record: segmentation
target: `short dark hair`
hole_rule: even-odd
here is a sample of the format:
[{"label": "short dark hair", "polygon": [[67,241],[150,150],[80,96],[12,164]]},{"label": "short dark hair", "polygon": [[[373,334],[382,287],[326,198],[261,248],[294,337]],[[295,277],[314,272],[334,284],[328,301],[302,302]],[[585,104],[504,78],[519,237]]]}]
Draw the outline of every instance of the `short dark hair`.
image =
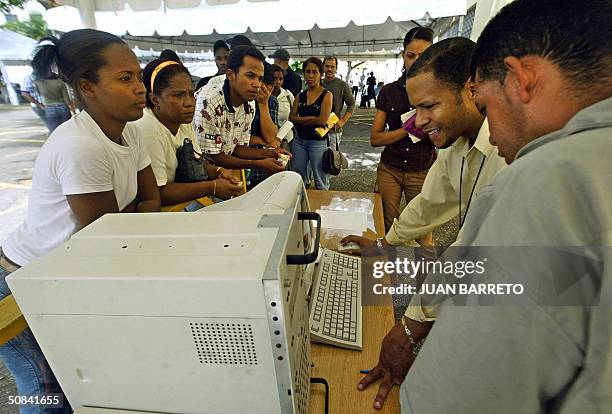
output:
[{"label": "short dark hair", "polygon": [[274,72],[273,65],[265,61],[264,62],[264,71],[263,82],[267,84],[273,84],[274,82]]},{"label": "short dark hair", "polygon": [[37,54],[45,50],[46,61],[49,66],[54,60],[57,65],[60,78],[65,82],[71,85],[77,96],[80,100],[78,85],[79,79],[85,79],[94,83],[98,83],[98,70],[107,63],[103,55],[104,50],[112,44],[121,44],[128,47],[126,43],[118,37],[109,33],[92,29],[80,29],[65,33],[59,39],[53,38],[45,38],[48,42],[39,46],[37,50]]},{"label": "short dark hair", "polygon": [[497,80],[503,84],[506,74],[504,59],[509,56],[521,57],[531,55],[543,57],[557,65],[564,75],[573,80],[576,88],[586,92],[596,85],[598,79],[610,79],[612,72],[612,46],[610,24],[612,13],[612,2],[608,0],[591,0],[585,3],[580,2],[556,0],[516,0],[505,7],[489,22],[480,35],[473,55],[470,72],[474,79],[477,71],[482,80]]},{"label": "short dark hair", "polygon": [[159,58],[162,59],[167,60],[171,60],[180,63],[182,63],[179,57],[175,51],[170,49],[164,49],[161,53]]},{"label": "short dark hair", "polygon": [[213,53],[215,53],[220,49],[225,49],[229,51],[230,49],[230,48],[227,43],[223,40],[218,40],[214,43],[213,48]]},{"label": "short dark hair", "polygon": [[311,57],[304,61],[302,65],[302,69],[304,72],[308,64],[313,64],[317,66],[321,75],[324,73],[324,65],[320,58],[316,57]]},{"label": "short dark hair", "polygon": [[276,64],[272,64],[272,67],[273,73],[280,72],[284,75],[284,71],[283,68]]},{"label": "short dark hair", "polygon": [[149,93],[153,93],[157,95],[161,94],[169,85],[170,81],[175,74],[179,73],[183,73],[190,76],[188,69],[179,62],[179,64],[171,64],[161,69],[157,74],[154,81],[153,90],[151,90],[151,79],[153,71],[161,64],[168,61],[176,62],[171,59],[164,59],[160,58],[152,61],[147,64],[143,70],[143,82],[147,91],[146,100],[147,107],[152,108],[155,106],[149,97]]},{"label": "short dark hair", "polygon": [[436,79],[446,84],[456,91],[460,91],[464,86],[470,77],[470,59],[476,43],[469,39],[461,37],[455,37],[442,40],[434,44],[426,50],[414,63],[408,71],[406,75],[406,79],[412,78],[420,74],[431,72]]},{"label": "short dark hair", "polygon": [[432,29],[425,27],[414,27],[408,31],[404,38],[403,44],[404,50],[408,44],[413,40],[418,39],[424,40],[432,43],[433,41],[434,33]]},{"label": "short dark hair", "polygon": [[232,39],[230,43],[230,50],[232,50],[237,47],[242,46],[252,46],[252,43],[250,39],[243,35],[237,35],[232,38]]},{"label": "short dark hair", "polygon": [[257,49],[253,46],[239,46],[232,48],[229,54],[227,62],[227,68],[238,74],[239,69],[244,63],[244,57],[249,56],[253,57],[261,61],[262,63],[265,62],[265,58],[263,54]]},{"label": "short dark hair", "polygon": [[334,60],[337,67],[338,63],[338,61],[336,57],[334,56],[326,56],[323,60],[323,64],[325,64],[325,61],[330,60]]}]

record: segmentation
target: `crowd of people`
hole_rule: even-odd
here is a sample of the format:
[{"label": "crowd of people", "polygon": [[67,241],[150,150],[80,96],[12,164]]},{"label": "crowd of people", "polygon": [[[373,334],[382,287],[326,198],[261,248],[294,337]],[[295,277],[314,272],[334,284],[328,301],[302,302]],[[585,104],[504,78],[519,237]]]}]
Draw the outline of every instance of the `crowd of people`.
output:
[{"label": "crowd of people", "polygon": [[[435,43],[432,30],[417,26],[404,36],[402,77],[379,90],[371,133],[371,145],[384,147],[376,176],[383,202],[386,236],[375,241],[353,235],[342,240],[360,245],[352,254],[370,255],[415,240],[424,247],[433,247],[432,229],[458,215],[460,227],[456,246],[585,246],[600,265],[587,279],[603,304],[611,298],[610,252],[599,247],[612,245],[612,176],[606,154],[612,154],[612,55],[609,24],[612,8],[608,0],[590,0],[587,5],[549,0],[515,0],[490,21],[476,43],[466,38],[450,38]],[[290,54],[282,48],[270,56],[274,64],[267,63],[264,55],[243,36],[236,36],[229,45],[220,40],[213,46],[218,73],[196,82],[177,57],[163,56],[141,68],[135,55],[118,36],[83,28],[41,45],[34,60],[33,90],[27,94],[52,132],[36,159],[26,220],[2,244],[0,252],[0,298],[11,294],[4,277],[60,246],[76,232],[105,214],[148,212],[207,196],[219,202],[242,193],[244,184],[230,170],[247,169],[250,188],[270,175],[286,169],[282,156],[291,157],[291,168],[318,189],[329,189],[329,176],[322,167],[323,154],[330,145],[337,146],[356,105],[354,90],[336,75],[338,59],[311,57],[302,64],[306,88],[289,65]],[[545,307],[533,299],[532,307],[449,307],[414,296],[403,318],[383,340],[379,362],[358,385],[359,390],[381,380],[373,408],[381,408],[391,387],[401,384],[402,412],[531,412],[610,412],[612,334],[608,307]],[[29,328],[0,348],[0,356],[15,378],[20,396],[62,392]],[[325,125],[332,111],[340,120],[323,138],[314,130]],[[180,164],[183,158],[197,161],[187,179]],[[279,128],[289,120],[296,126],[286,136],[277,137]],[[25,413],[72,412],[66,400],[63,410],[21,410]],[[366,97],[375,96],[376,79],[370,75]],[[68,84],[79,107],[77,112],[63,82]],[[492,278],[510,280],[513,274],[501,272]],[[406,121],[401,116],[416,109],[416,117]],[[408,205],[400,211],[402,194]]]}]

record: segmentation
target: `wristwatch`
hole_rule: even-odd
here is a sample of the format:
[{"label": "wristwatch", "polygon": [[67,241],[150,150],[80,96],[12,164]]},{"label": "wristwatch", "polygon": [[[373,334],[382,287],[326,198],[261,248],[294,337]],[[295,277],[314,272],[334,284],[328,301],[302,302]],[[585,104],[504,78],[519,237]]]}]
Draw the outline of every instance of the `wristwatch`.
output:
[{"label": "wristwatch", "polygon": [[379,253],[382,253],[384,248],[384,246],[383,242],[384,238],[377,238],[376,241],[376,245]]}]

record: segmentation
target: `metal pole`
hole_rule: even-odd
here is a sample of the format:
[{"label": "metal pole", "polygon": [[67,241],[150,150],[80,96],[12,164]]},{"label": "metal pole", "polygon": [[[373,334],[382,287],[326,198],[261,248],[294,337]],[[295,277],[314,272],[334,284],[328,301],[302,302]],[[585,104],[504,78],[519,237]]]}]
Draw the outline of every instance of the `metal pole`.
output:
[{"label": "metal pole", "polygon": [[0,72],[2,75],[2,77],[5,82],[9,97],[10,103],[15,106],[19,105],[19,100],[16,92],[12,85],[11,81],[9,79],[7,71],[4,62],[0,60]]},{"label": "metal pole", "polygon": [[97,27],[95,15],[95,7],[94,0],[76,0],[77,6],[81,18],[81,22],[84,28],[96,29]]}]

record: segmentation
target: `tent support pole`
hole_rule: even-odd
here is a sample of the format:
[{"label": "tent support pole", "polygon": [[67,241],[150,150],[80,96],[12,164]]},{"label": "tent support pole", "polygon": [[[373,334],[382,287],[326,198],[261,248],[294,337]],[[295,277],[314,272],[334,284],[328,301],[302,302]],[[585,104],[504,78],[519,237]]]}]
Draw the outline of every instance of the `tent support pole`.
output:
[{"label": "tent support pole", "polygon": [[94,0],[77,0],[77,5],[81,19],[81,22],[84,28],[96,29],[97,25],[95,15]]},{"label": "tent support pole", "polygon": [[0,72],[5,83],[8,91],[9,99],[11,104],[16,106],[19,105],[19,100],[16,92],[10,80],[9,79],[7,71],[4,62],[0,60]]}]

